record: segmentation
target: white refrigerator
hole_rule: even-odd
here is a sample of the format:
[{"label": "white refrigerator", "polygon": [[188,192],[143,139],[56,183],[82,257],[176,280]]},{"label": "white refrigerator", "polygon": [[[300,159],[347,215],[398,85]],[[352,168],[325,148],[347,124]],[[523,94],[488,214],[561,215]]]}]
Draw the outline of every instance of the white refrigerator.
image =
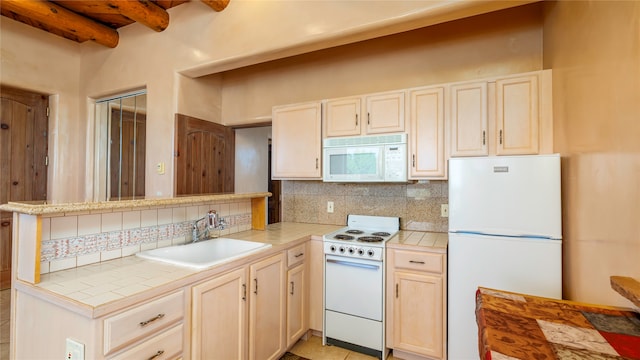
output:
[{"label": "white refrigerator", "polygon": [[475,158],[453,158],[449,160],[449,231],[448,266],[448,359],[453,360],[479,359],[478,344],[478,331],[475,315],[475,292],[479,286],[554,298],[562,298],[562,248],[560,155],[552,155],[506,156]]}]

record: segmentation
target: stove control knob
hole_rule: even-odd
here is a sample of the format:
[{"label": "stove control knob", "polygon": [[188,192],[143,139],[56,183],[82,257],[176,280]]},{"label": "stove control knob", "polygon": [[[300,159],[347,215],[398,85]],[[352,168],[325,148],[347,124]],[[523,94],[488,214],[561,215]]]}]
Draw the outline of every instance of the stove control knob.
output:
[{"label": "stove control knob", "polygon": [[339,252],[342,253],[346,252],[345,251],[345,248],[342,246],[339,247]]},{"label": "stove control knob", "polygon": [[335,252],[336,250],[336,246],[334,245],[330,245],[330,248],[329,248],[331,252]]},{"label": "stove control knob", "polygon": [[364,249],[360,248],[358,250],[358,254],[361,256],[363,256],[365,252]]},{"label": "stove control knob", "polygon": [[355,248],[352,247],[348,249],[349,254],[353,255],[355,251]]},{"label": "stove control knob", "polygon": [[374,255],[374,251],[373,249],[369,249],[367,252],[367,255],[371,257],[375,256]]}]

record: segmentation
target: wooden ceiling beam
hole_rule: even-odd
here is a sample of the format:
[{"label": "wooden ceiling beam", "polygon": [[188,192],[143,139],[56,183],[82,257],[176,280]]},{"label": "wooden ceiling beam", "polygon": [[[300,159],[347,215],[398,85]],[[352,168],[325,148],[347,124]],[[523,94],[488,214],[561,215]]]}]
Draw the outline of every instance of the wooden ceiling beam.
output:
[{"label": "wooden ceiling beam", "polygon": [[220,12],[226,8],[230,1],[231,0],[200,0],[204,3],[212,8],[216,11]]},{"label": "wooden ceiling beam", "polygon": [[7,0],[2,0],[1,4],[2,8],[23,16],[36,20],[52,28],[77,35],[78,39],[82,41],[91,40],[108,47],[115,48],[119,41],[119,36],[116,30],[86,18],[48,1],[37,0],[33,1]]},{"label": "wooden ceiling beam", "polygon": [[117,13],[142,24],[158,32],[165,30],[169,24],[169,15],[167,11],[161,7],[148,0],[125,1],[119,0],[113,0],[111,1],[95,1],[104,11],[106,13]]}]

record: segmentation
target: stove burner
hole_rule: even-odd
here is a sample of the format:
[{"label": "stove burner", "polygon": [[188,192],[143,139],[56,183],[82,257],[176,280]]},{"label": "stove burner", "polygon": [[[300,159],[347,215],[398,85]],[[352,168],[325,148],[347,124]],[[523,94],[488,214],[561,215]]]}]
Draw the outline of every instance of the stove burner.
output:
[{"label": "stove burner", "polygon": [[362,236],[357,238],[358,241],[367,242],[380,242],[384,240],[382,237],[378,236]]},{"label": "stove burner", "polygon": [[383,237],[390,236],[390,233],[386,232],[375,232],[370,235],[377,236],[381,236]]},{"label": "stove burner", "polygon": [[343,240],[353,240],[354,238],[353,236],[344,234],[338,234],[334,236],[334,239]]},{"label": "stove burner", "polygon": [[348,234],[360,234],[364,233],[364,231],[355,229],[351,229],[344,231]]}]

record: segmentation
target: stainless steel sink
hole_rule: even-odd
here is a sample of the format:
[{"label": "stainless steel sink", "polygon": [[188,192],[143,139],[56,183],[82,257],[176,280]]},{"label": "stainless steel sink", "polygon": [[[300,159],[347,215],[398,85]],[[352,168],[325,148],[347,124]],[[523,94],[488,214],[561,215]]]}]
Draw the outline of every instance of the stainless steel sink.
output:
[{"label": "stainless steel sink", "polygon": [[135,254],[136,256],[150,260],[154,260],[196,269],[204,269],[225,262],[233,260],[270,248],[272,245],[268,244],[243,240],[227,238],[217,238],[189,244],[173,246],[143,251]]}]

